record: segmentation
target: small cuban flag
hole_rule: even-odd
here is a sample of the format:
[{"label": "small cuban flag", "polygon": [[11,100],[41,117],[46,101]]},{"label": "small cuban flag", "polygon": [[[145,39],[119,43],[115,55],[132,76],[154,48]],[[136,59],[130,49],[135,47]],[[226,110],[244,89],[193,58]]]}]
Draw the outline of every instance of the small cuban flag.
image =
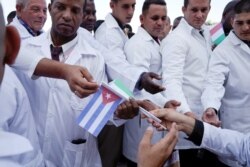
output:
[{"label": "small cuban flag", "polygon": [[215,25],[210,29],[210,33],[211,35],[212,41],[215,45],[219,45],[225,38],[225,34],[221,23],[219,23]]},{"label": "small cuban flag", "polygon": [[[129,90],[124,86],[123,87],[122,83],[116,80],[110,83],[113,85],[112,87],[104,83],[102,83],[98,90],[93,96],[93,97],[86,106],[81,113],[77,120],[77,123],[83,128],[93,135],[97,137],[100,132],[105,125],[111,117],[114,112],[120,103],[129,98],[129,97],[133,94],[125,91]],[[114,88],[118,90],[120,91],[118,92],[117,92]]]}]

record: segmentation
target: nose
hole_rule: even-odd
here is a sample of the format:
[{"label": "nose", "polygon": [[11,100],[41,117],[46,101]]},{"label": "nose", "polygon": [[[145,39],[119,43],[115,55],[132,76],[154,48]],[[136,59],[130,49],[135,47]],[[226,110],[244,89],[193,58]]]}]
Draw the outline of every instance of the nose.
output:
[{"label": "nose", "polygon": [[243,27],[243,31],[248,31],[250,29],[250,25],[248,23],[244,23]]},{"label": "nose", "polygon": [[203,14],[203,12],[199,10],[198,10],[196,14],[197,19],[198,18],[202,18]]},{"label": "nose", "polygon": [[63,12],[63,16],[62,16],[65,21],[70,21],[71,19],[71,10],[69,9],[67,9]]},{"label": "nose", "polygon": [[166,20],[160,18],[160,19],[157,20],[157,24],[163,26],[165,23],[166,25]]},{"label": "nose", "polygon": [[128,10],[128,14],[131,16],[133,16],[134,12],[134,10],[135,10],[133,6],[130,6]]},{"label": "nose", "polygon": [[42,9],[40,9],[38,13],[38,17],[42,18],[46,18],[47,16],[47,11]]},{"label": "nose", "polygon": [[92,13],[92,14],[89,15],[88,19],[91,20],[96,20],[96,15]]}]

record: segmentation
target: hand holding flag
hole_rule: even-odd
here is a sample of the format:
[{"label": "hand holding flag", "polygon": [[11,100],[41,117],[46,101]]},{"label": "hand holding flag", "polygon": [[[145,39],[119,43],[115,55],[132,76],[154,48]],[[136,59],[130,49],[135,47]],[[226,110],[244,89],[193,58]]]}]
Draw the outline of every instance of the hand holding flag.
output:
[{"label": "hand holding flag", "polygon": [[[138,108],[138,104],[134,104],[134,99],[131,92],[119,81],[117,80],[113,80],[109,85],[104,83],[99,87],[98,91],[94,94],[92,99],[91,99],[78,118],[77,121],[78,124],[90,133],[95,136],[99,136],[98,135],[104,126],[112,116],[119,105],[121,103],[125,100],[132,104],[132,108]],[[150,118],[151,118],[160,124],[160,120],[153,115],[147,111],[140,107],[140,111]],[[133,113],[133,115],[131,114],[131,118],[135,116],[137,113],[133,111],[128,113]],[[118,112],[123,109],[122,105],[121,107],[120,105],[121,109],[118,108]],[[129,119],[128,118],[127,114],[126,117],[125,116],[123,117]],[[129,100],[132,98],[133,100]],[[124,116],[119,115],[122,117]]]}]

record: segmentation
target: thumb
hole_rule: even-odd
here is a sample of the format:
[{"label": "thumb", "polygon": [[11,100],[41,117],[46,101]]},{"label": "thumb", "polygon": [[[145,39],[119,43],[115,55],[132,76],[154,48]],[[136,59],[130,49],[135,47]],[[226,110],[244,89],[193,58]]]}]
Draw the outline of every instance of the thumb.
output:
[{"label": "thumb", "polygon": [[158,109],[150,111],[153,115],[159,118],[164,118],[166,114],[167,110],[165,109]]},{"label": "thumb", "polygon": [[173,105],[178,106],[180,106],[181,103],[179,101],[173,100]]},{"label": "thumb", "polygon": [[153,127],[151,126],[149,126],[146,130],[143,137],[141,141],[141,144],[143,147],[151,145],[151,141],[153,134]]},{"label": "thumb", "polygon": [[92,76],[86,68],[81,68],[80,70],[83,76],[87,81],[92,82],[93,81],[93,77]]},{"label": "thumb", "polygon": [[153,72],[149,72],[150,77],[153,78],[157,79],[158,80],[162,79],[161,76]]}]

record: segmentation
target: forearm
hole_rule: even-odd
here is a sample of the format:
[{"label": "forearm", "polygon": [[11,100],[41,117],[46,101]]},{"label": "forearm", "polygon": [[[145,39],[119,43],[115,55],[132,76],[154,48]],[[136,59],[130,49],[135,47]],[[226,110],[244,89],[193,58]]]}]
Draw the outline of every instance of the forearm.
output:
[{"label": "forearm", "polygon": [[64,76],[65,69],[67,66],[67,65],[56,61],[45,58],[44,58],[40,60],[35,69],[34,74],[34,75],[41,76],[50,77],[52,78],[65,79],[65,74]]}]

